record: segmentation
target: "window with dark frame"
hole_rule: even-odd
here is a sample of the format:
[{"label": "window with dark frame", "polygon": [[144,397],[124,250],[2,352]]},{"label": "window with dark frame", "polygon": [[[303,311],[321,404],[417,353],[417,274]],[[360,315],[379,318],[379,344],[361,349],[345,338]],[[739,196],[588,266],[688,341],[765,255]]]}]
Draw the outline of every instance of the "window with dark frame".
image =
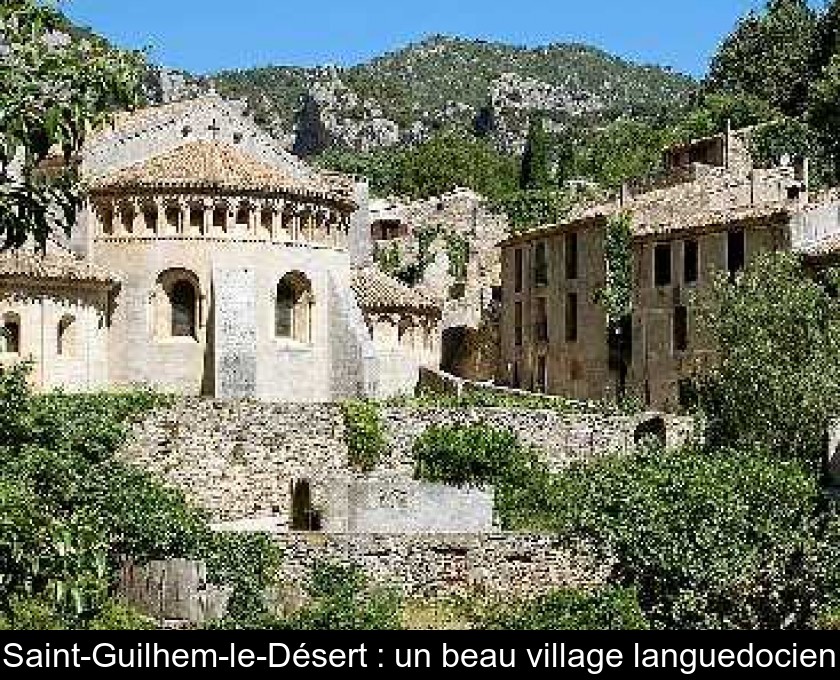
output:
[{"label": "window with dark frame", "polygon": [[514,268],[515,292],[519,293],[522,292],[524,283],[523,278],[523,250],[518,248],[514,253]]},{"label": "window with dark frame", "polygon": [[543,241],[535,246],[534,263],[534,281],[536,286],[547,286],[549,281],[548,272],[548,262],[546,245]]},{"label": "window with dark frame", "polygon": [[522,322],[523,324],[522,305],[521,301],[515,303],[514,319],[515,333],[515,346],[520,348],[523,344],[523,333]]},{"label": "window with dark frame", "polygon": [[697,282],[699,278],[699,252],[697,240],[692,239],[684,242],[683,247],[683,275],[684,283],[689,284],[693,284]]},{"label": "window with dark frame", "polygon": [[547,303],[546,298],[542,297],[536,299],[536,319],[534,327],[535,333],[536,342],[547,343],[549,340]]},{"label": "window with dark frame", "polygon": [[578,297],[576,293],[569,293],[566,300],[565,317],[565,336],[568,343],[578,342]]},{"label": "window with dark frame", "polygon": [[654,252],[654,283],[656,287],[662,287],[671,285],[672,281],[672,249],[670,243],[661,243],[655,245]]},{"label": "window with dark frame", "polygon": [[688,347],[688,309],[684,306],[677,306],[674,313],[673,336],[674,351],[679,352],[687,351]]},{"label": "window with dark frame", "polygon": [[578,240],[578,235],[575,231],[565,235],[565,264],[566,278],[569,280],[576,280],[578,277],[578,261],[579,257]]},{"label": "window with dark frame", "polygon": [[729,273],[733,275],[743,270],[745,266],[745,234],[744,230],[740,229],[728,232],[727,239],[727,269]]},{"label": "window with dark frame", "polygon": [[197,337],[196,330],[197,295],[194,287],[189,281],[181,280],[175,283],[171,291],[172,325],[171,332],[173,337]]},{"label": "window with dark frame", "polygon": [[537,359],[537,366],[535,386],[535,390],[540,393],[546,393],[547,389],[547,361],[545,355],[540,355]]},{"label": "window with dark frame", "polygon": [[515,361],[513,365],[512,378],[512,387],[518,390],[521,386],[521,382],[519,363]]}]

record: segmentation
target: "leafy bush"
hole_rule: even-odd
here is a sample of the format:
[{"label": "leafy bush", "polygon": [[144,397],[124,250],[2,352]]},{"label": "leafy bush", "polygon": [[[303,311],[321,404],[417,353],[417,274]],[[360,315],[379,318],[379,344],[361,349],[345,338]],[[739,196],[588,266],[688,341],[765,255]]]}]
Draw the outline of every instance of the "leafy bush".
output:
[{"label": "leafy bush", "polygon": [[551,487],[550,476],[534,451],[521,446],[516,436],[508,430],[497,429],[482,423],[468,426],[434,426],[427,429],[415,442],[413,452],[415,463],[415,475],[418,479],[457,486],[476,486],[493,485],[495,492],[495,508],[504,529],[529,529],[536,515],[550,507],[548,494]]},{"label": "leafy bush", "polygon": [[693,452],[642,453],[630,458],[613,457],[592,464],[575,466],[554,480],[549,506],[542,516],[543,528],[560,532],[564,536],[582,538],[605,549],[605,554],[615,559],[613,581],[619,585],[637,588],[643,612],[654,627],[674,629],[807,627],[827,603],[837,600],[838,586],[837,518],[822,505],[822,496],[813,476],[796,461],[786,462],[754,450],[738,451],[724,450],[712,453]]},{"label": "leafy bush", "polygon": [[700,404],[709,420],[709,440],[713,446],[732,446],[743,449],[764,448],[782,458],[798,457],[816,466],[821,462],[825,427],[840,401],[840,307],[821,285],[805,276],[795,256],[788,254],[772,254],[759,257],[733,282],[720,277],[699,308],[701,323],[719,347],[719,361],[714,368],[699,377],[697,388]]},{"label": "leafy bush", "polygon": [[365,574],[357,566],[336,564],[327,562],[314,565],[307,594],[312,598],[310,603],[286,621],[278,623],[277,628],[297,630],[391,630],[400,628],[399,599],[393,592],[380,588],[371,587]]},{"label": "leafy bush", "polygon": [[414,443],[415,474],[417,478],[432,482],[440,482],[457,486],[475,486],[497,482],[513,474],[521,468],[528,468],[532,458],[524,454],[515,435],[508,431],[496,429],[483,424],[462,427],[431,426]]},{"label": "leafy bush", "polygon": [[362,472],[370,472],[378,465],[386,446],[384,434],[382,428],[378,407],[375,403],[362,401],[348,401],[342,405],[345,427],[345,437],[349,452],[349,462],[352,467]]},{"label": "leafy bush", "polygon": [[111,460],[114,452],[125,438],[130,420],[161,401],[149,393],[117,395],[62,395],[32,396],[27,381],[28,367],[0,368],[0,402],[3,427],[0,431],[0,575],[0,612],[13,627],[87,627],[92,621],[107,622],[110,591],[120,557],[157,558],[195,554],[210,531],[204,519],[185,502],[182,495],[161,485],[149,475]]},{"label": "leafy bush", "polygon": [[99,612],[88,624],[87,629],[103,631],[110,630],[123,630],[128,631],[153,630],[158,627],[155,620],[142,614],[121,602],[109,600],[101,607]]},{"label": "leafy bush", "polygon": [[479,618],[475,627],[479,629],[496,630],[645,630],[649,626],[640,608],[636,592],[631,588],[605,587],[592,593],[588,593],[569,589],[557,591],[538,598],[532,602],[497,607]]},{"label": "leafy bush", "polygon": [[232,586],[233,590],[228,606],[228,617],[232,623],[245,626],[250,625],[266,616],[265,591],[276,583],[281,554],[279,547],[268,534],[260,534],[218,533],[214,534],[205,552],[207,563],[209,581],[216,584]]}]

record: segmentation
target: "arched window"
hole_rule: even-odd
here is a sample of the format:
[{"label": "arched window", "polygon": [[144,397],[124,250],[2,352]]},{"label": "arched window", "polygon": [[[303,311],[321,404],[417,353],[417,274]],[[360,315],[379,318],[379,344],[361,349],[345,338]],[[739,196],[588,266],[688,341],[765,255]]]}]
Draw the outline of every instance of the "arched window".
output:
[{"label": "arched window", "polygon": [[277,337],[290,339],[305,343],[310,343],[311,339],[312,308],[314,303],[310,282],[301,272],[293,272],[283,277],[278,284],[276,292],[276,319],[275,328]]},{"label": "arched window", "polygon": [[19,354],[21,347],[21,330],[20,317],[16,313],[10,312],[3,315],[2,320],[2,327],[0,327],[0,353],[9,354]]},{"label": "arched window", "polygon": [[68,314],[62,317],[58,324],[57,333],[57,354],[60,356],[71,357],[75,354],[76,348],[76,320],[74,316]]},{"label": "arched window", "polygon": [[196,337],[196,322],[197,296],[194,286],[188,281],[183,279],[174,283],[171,289],[170,298],[172,313],[172,325],[171,336],[176,337]]},{"label": "arched window", "polygon": [[153,299],[154,303],[154,335],[158,338],[192,338],[197,340],[201,316],[200,309],[200,287],[198,277],[188,270],[178,268],[165,271],[159,275]]}]

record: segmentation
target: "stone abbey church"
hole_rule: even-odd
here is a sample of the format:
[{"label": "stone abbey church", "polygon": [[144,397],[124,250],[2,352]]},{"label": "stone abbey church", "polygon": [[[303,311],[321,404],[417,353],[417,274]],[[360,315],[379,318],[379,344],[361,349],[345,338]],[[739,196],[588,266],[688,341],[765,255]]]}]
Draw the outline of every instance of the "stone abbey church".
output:
[{"label": "stone abbey church", "polygon": [[325,402],[350,397],[379,397],[413,390],[420,365],[438,365],[441,309],[435,300],[392,279],[371,266],[367,185],[353,178],[316,171],[288,153],[244,115],[241,105],[210,94],[201,98],[123,114],[90,136],[80,160],[87,197],[69,237],[54,237],[44,257],[26,249],[0,255],[0,366],[30,360],[36,388],[82,391],[144,384],[178,394],[285,401]]}]

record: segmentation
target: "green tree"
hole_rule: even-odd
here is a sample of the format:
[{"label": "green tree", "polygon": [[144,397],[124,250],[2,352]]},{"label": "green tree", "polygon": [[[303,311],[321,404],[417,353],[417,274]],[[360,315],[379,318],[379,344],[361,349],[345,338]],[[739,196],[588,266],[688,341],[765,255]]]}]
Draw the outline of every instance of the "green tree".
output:
[{"label": "green tree", "polygon": [[840,176],[840,104],[840,53],[836,53],[832,58],[822,73],[821,77],[812,88],[808,118],[809,123],[819,136],[824,149],[830,158],[831,170],[835,178]]},{"label": "green tree", "polygon": [[768,122],[780,117],[780,113],[764,100],[751,95],[740,93],[712,93],[704,95],[698,105],[690,111],[677,126],[672,136],[679,141],[687,141],[693,138],[701,138],[721,133],[730,124],[733,130]]},{"label": "green tree", "polygon": [[[91,38],[70,38],[63,30],[67,23],[58,12],[31,0],[6,0],[0,6],[0,41],[4,49],[0,62],[0,239],[0,248],[21,245],[30,235],[43,245],[51,229],[59,225],[68,230],[74,219],[79,200],[77,172],[73,160],[81,148],[87,129],[100,123],[110,110],[137,104],[140,90],[143,60],[137,55],[115,50],[102,40]],[[44,171],[42,163],[56,149],[65,162],[63,168]]]},{"label": "green tree", "polygon": [[524,190],[538,190],[548,188],[552,183],[551,173],[549,165],[549,144],[546,132],[544,119],[540,116],[533,116],[530,121],[526,143],[522,158],[520,180],[520,188]]},{"label": "green tree", "polygon": [[770,0],[763,14],[751,13],[740,21],[734,32],[725,40],[712,60],[707,85],[714,91],[735,94],[743,94],[765,99],[788,115],[800,114],[805,108],[817,36],[817,17],[805,0]]},{"label": "green tree", "polygon": [[699,307],[701,325],[718,346],[719,361],[714,369],[698,377],[698,390],[701,405],[709,420],[709,437],[712,445],[730,445],[745,449],[760,447],[784,458],[799,458],[816,465],[820,462],[825,425],[840,401],[840,310],[836,301],[817,283],[805,277],[795,256],[787,253],[760,256],[734,282],[720,277]]},{"label": "green tree", "polygon": [[628,457],[614,456],[594,463],[576,465],[556,478],[541,527],[600,546],[614,561],[612,584],[636,589],[644,614],[654,628],[679,629],[739,628],[750,629],[802,628],[812,625],[822,611],[836,601],[838,592],[838,518],[825,507],[815,476],[797,461],[780,461],[778,457],[755,450],[681,451],[665,452],[655,450]]},{"label": "green tree", "polygon": [[830,0],[819,19],[817,31],[817,45],[814,51],[813,60],[813,72],[816,77],[820,77],[824,68],[828,66],[833,56],[837,54],[840,47],[840,0]]}]

